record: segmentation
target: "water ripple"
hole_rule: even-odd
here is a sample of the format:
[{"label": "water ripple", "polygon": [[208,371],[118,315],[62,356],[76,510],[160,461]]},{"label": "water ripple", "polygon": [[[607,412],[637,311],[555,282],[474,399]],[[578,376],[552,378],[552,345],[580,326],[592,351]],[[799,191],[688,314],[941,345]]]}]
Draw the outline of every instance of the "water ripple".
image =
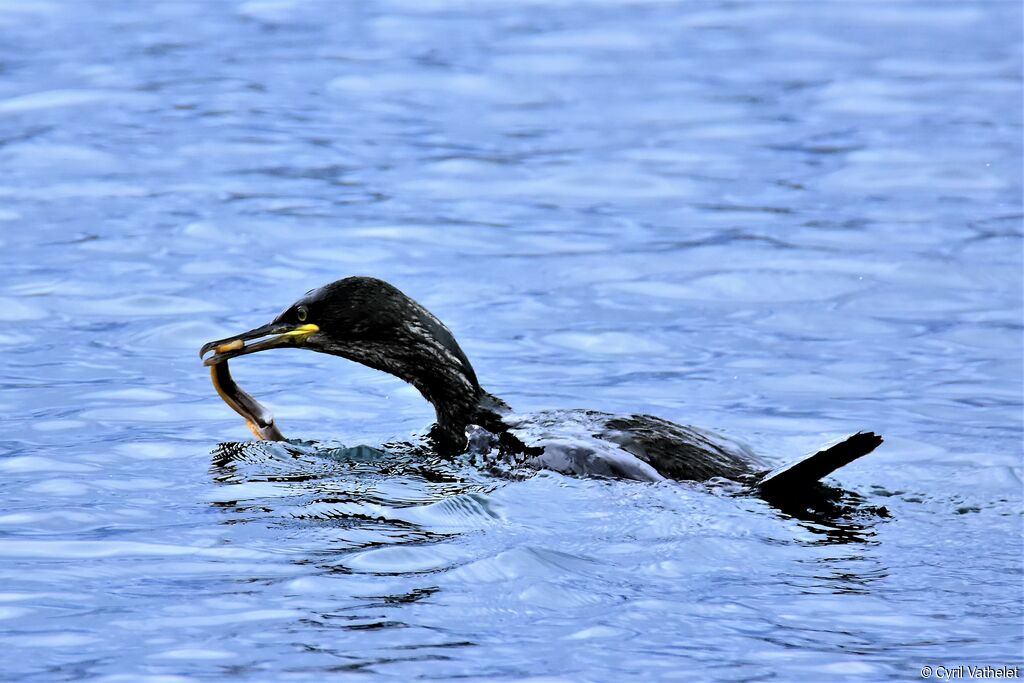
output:
[{"label": "water ripple", "polygon": [[[0,643],[3,680],[413,680],[710,680],[908,680],[927,662],[1021,663],[1021,518],[1021,15],[1017,3],[793,3],[517,2],[262,0],[147,4],[0,1],[0,446]],[[576,408],[655,414],[740,437],[775,465],[861,427],[886,434],[886,446],[833,478],[843,489],[832,515],[788,515],[721,483],[704,487],[574,479],[500,467],[485,457],[437,458],[419,440],[434,413],[411,387],[343,360],[296,351],[248,356],[233,366],[240,383],[271,407],[291,443],[251,443],[240,419],[218,400],[195,353],[203,342],[264,323],[308,289],[352,273],[382,276],[415,296],[453,328],[484,385],[523,413]],[[533,436],[585,440],[591,434],[558,412]]]}]

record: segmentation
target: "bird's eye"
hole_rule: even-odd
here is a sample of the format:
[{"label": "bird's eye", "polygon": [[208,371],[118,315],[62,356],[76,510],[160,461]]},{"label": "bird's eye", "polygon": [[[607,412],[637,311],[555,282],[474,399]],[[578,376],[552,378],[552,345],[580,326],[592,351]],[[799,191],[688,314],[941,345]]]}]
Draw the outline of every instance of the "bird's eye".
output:
[{"label": "bird's eye", "polygon": [[307,308],[304,306],[299,306],[296,312],[296,316],[299,322],[304,322],[307,320],[308,314]]}]

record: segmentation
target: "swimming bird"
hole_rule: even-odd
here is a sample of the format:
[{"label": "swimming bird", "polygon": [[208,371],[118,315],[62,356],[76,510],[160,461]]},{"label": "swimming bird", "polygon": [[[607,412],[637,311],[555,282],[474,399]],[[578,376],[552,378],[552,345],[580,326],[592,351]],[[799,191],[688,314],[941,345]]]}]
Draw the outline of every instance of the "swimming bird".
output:
[{"label": "swimming bird", "polygon": [[[790,499],[812,489],[822,477],[875,449],[883,439],[872,432],[861,432],[786,466],[770,471],[758,457],[740,444],[700,428],[680,425],[649,415],[616,415],[590,410],[554,411],[518,417],[505,402],[483,389],[472,366],[449,329],[427,309],[390,284],[374,277],[348,277],[310,291],[269,323],[239,335],[207,343],[200,352],[214,372],[215,383],[223,398],[254,425],[263,408],[229,379],[227,359],[275,348],[297,347],[339,356],[396,376],[414,386],[435,409],[436,422],[429,434],[433,446],[440,454],[459,454],[482,444],[531,467],[549,469],[572,475],[615,477],[648,481],[673,480],[705,482],[719,477],[745,484],[766,498]],[[261,438],[284,439],[273,425],[263,431],[253,428]]]}]

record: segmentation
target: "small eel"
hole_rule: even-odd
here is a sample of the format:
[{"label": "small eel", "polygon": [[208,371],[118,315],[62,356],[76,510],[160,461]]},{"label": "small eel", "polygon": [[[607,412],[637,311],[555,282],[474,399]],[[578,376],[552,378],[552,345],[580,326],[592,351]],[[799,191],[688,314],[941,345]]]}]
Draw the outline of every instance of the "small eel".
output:
[{"label": "small eel", "polygon": [[[211,366],[211,376],[214,387],[225,403],[246,420],[246,424],[257,438],[261,440],[283,441],[286,439],[275,424],[272,413],[249,394],[238,386],[232,377],[228,365],[228,361],[224,360]],[[232,346],[242,342],[233,342],[217,348],[218,353],[232,350]]]}]

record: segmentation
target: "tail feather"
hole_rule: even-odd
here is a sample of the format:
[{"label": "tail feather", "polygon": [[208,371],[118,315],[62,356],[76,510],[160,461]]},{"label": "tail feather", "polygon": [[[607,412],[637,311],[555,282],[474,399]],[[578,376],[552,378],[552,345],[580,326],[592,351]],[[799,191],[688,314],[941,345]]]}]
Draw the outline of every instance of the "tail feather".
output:
[{"label": "tail feather", "polygon": [[763,495],[771,497],[797,495],[807,491],[810,486],[830,473],[871,452],[883,442],[883,438],[871,432],[860,432],[838,443],[795,462],[776,469],[764,475],[756,485]]}]

